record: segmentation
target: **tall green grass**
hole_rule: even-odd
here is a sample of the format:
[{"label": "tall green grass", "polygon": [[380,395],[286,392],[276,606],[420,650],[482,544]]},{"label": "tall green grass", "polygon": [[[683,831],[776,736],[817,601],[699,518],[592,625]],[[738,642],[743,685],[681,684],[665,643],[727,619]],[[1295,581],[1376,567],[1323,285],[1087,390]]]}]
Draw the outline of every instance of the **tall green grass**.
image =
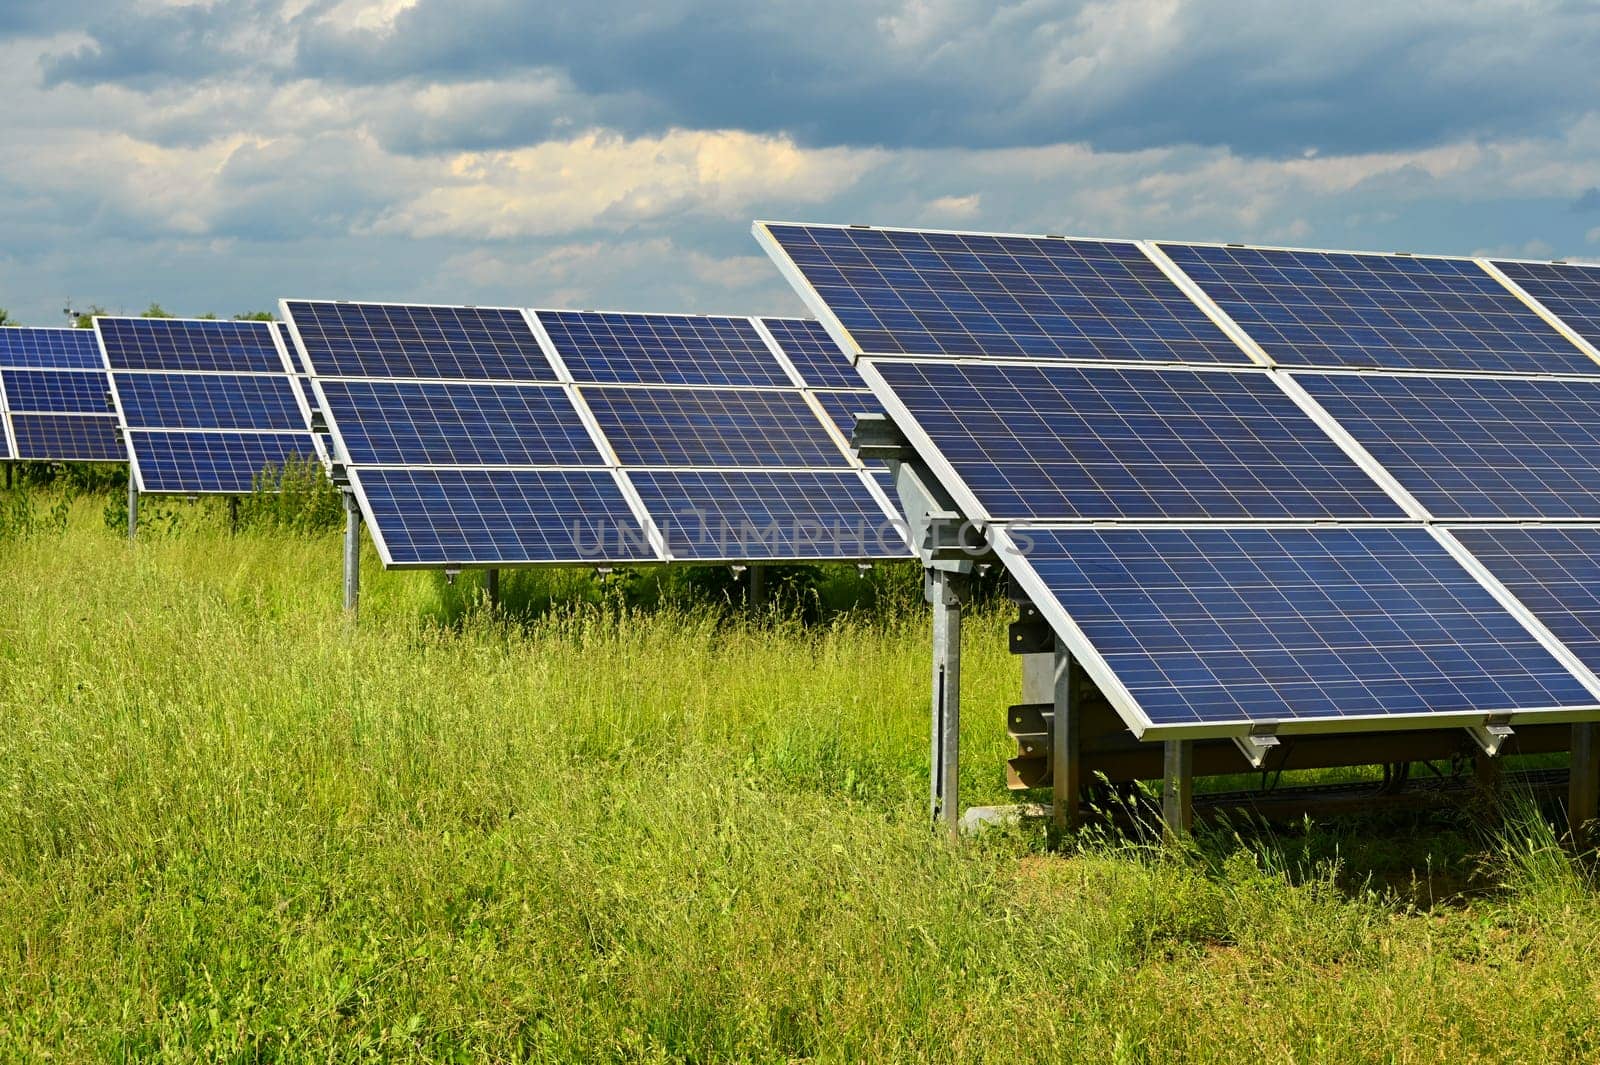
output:
[{"label": "tall green grass", "polygon": [[[650,602],[599,590],[584,575],[516,575],[525,612],[513,620],[484,611],[474,579],[383,572],[367,555],[359,626],[339,611],[339,536],[258,523],[233,536],[205,504],[130,546],[105,523],[105,497],[34,491],[32,513],[65,512],[0,539],[0,1061],[1219,1061],[1579,1061],[1600,1059],[1599,914],[1592,885],[1535,816],[1518,816],[1448,860],[1471,864],[1485,891],[1425,907],[1349,866],[1354,839],[1312,831],[1291,841],[1207,839],[1194,855],[1165,854],[1106,839],[1053,855],[1028,831],[951,847],[925,827],[927,624],[903,575],[878,574],[876,607],[802,622],[783,612],[750,614],[672,590]],[[972,618],[964,667],[964,788],[971,801],[1003,801],[1004,706],[1017,695],[999,607]]]}]

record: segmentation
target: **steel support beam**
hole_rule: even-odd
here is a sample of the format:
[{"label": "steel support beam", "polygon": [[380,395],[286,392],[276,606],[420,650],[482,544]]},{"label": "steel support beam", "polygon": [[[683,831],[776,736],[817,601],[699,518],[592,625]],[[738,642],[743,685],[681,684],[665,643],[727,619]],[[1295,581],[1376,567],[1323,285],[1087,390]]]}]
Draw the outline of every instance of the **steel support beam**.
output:
[{"label": "steel support beam", "polygon": [[1170,842],[1187,836],[1192,832],[1194,811],[1193,796],[1193,741],[1169,740],[1164,743],[1162,812],[1164,837]]},{"label": "steel support beam", "polygon": [[128,484],[127,505],[127,531],[128,537],[131,541],[136,538],[138,519],[138,506],[139,494],[132,470],[130,467]]},{"label": "steel support beam", "polygon": [[1594,823],[1600,815],[1600,724],[1584,723],[1572,726],[1568,810],[1569,829],[1574,845],[1587,849],[1594,841]]},{"label": "steel support beam", "polygon": [[346,521],[343,549],[344,576],[343,585],[343,604],[345,611],[354,616],[358,610],[360,581],[360,543],[361,515],[353,491],[344,493]]},{"label": "steel support beam", "polygon": [[966,581],[962,575],[939,569],[929,569],[926,573],[926,597],[933,611],[932,635],[933,651],[931,725],[930,814],[935,824],[943,823],[953,838],[959,832],[959,741],[961,626],[961,597]]},{"label": "steel support beam", "polygon": [[761,565],[751,565],[748,569],[748,595],[749,605],[754,608],[759,608],[764,606],[766,602],[766,584],[765,567]]},{"label": "steel support beam", "polygon": [[488,604],[491,610],[498,611],[500,604],[500,572],[498,568],[490,568],[485,571],[485,591]]},{"label": "steel support beam", "polygon": [[1080,758],[1082,726],[1080,701],[1083,694],[1081,668],[1069,651],[1058,642],[1053,658],[1054,674],[1052,741],[1052,818],[1057,829],[1064,832],[1079,827],[1083,781]]}]

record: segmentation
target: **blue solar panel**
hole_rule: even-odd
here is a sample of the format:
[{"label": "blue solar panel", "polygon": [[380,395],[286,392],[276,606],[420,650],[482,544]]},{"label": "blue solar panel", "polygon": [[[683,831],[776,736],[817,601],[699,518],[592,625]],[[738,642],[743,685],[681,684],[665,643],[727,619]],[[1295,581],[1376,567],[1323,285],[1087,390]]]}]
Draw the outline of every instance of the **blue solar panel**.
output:
[{"label": "blue solar panel", "polygon": [[113,370],[213,371],[244,373],[285,373],[284,363],[273,340],[273,324],[260,321],[224,321],[128,318],[96,318],[96,326],[105,345],[108,366]]},{"label": "blue solar panel", "polygon": [[1342,374],[1296,374],[1296,378],[1433,516],[1447,518],[1600,518],[1600,382]]},{"label": "blue solar panel", "polygon": [[854,389],[863,387],[862,379],[847,357],[819,322],[807,319],[766,318],[762,321],[801,376],[806,385],[813,388],[835,388]]},{"label": "blue solar panel", "polygon": [[1479,266],[1470,260],[1314,251],[1279,251],[1248,248],[1162,244],[1160,248],[1277,361],[1285,365],[1440,370],[1594,373],[1596,364]]},{"label": "blue solar panel", "polygon": [[1598,701],[1422,527],[1333,529],[1121,529],[1029,530],[1028,565],[1033,568],[1156,726],[1224,725],[1250,722],[1364,718],[1590,707]]},{"label": "blue solar panel", "polygon": [[[1600,266],[1564,264],[1498,261],[1494,264],[1504,273],[1592,345],[1600,346]],[[1590,361],[1589,373],[1600,373],[1600,366]]]},{"label": "blue solar panel", "polygon": [[1404,517],[1402,510],[1262,371],[1234,372],[970,363],[878,361],[874,367],[992,519],[1347,519]]},{"label": "blue solar panel", "polygon": [[602,431],[625,466],[781,466],[820,467],[849,465],[844,455],[796,390],[785,391],[720,389],[588,388],[582,392]]},{"label": "blue solar panel", "polygon": [[537,311],[537,315],[573,378],[580,382],[789,386],[794,384],[747,318],[559,311]]},{"label": "blue solar panel", "polygon": [[12,415],[12,427],[17,440],[17,458],[23,460],[46,461],[89,461],[124,462],[128,459],[126,449],[119,435],[115,416],[101,415],[19,414]]},{"label": "blue solar panel", "polygon": [[48,413],[109,414],[112,408],[107,374],[103,371],[67,370],[31,370],[9,369],[0,371],[8,407],[12,411]]},{"label": "blue solar panel", "polygon": [[319,376],[519,381],[555,381],[557,376],[520,311],[493,308],[441,307],[296,301],[285,304],[304,347],[309,369]]},{"label": "blue solar panel", "polygon": [[94,331],[65,328],[0,327],[0,367],[78,369],[103,369],[103,361]]},{"label": "blue solar panel", "polygon": [[338,427],[350,462],[357,465],[605,465],[605,459],[585,428],[566,392],[557,386],[324,380],[322,384],[331,418]]},{"label": "blue solar panel", "polygon": [[217,493],[244,494],[252,491],[259,475],[268,469],[317,457],[310,433],[287,433],[136,431],[130,434],[133,455],[140,471],[140,490],[149,493]]},{"label": "blue solar panel", "polygon": [[612,474],[605,471],[460,470],[360,469],[352,474],[371,511],[370,515],[393,564],[422,566],[539,563],[589,563],[657,560]]},{"label": "blue solar panel", "polygon": [[1141,360],[1242,364],[1251,361],[1135,244],[1083,240],[769,224],[766,229],[832,313],[867,354]]},{"label": "blue solar panel", "polygon": [[129,428],[298,430],[307,428],[306,416],[296,398],[288,376],[117,373],[116,384],[126,422]]},{"label": "blue solar panel", "polygon": [[1453,535],[1590,670],[1600,670],[1600,529],[1551,526],[1522,526],[1514,527],[1451,530]]},{"label": "blue solar panel", "polygon": [[690,560],[857,559],[903,557],[909,554],[902,531],[880,506],[854,472],[630,471],[629,476],[674,558]]},{"label": "blue solar panel", "polygon": [[816,391],[812,393],[839,430],[847,443],[851,440],[857,414],[883,414],[882,405],[870,391]]}]

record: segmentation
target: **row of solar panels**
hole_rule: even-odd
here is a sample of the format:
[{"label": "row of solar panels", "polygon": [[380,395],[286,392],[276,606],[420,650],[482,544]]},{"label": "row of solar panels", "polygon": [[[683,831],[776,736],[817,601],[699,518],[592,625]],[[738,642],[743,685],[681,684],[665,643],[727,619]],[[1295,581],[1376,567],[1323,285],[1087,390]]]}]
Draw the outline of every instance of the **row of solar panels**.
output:
[{"label": "row of solar panels", "polygon": [[[846,445],[852,413],[875,408],[868,390],[824,333],[809,321],[287,301],[285,327],[274,323],[98,318],[93,335],[71,330],[8,330],[0,334],[0,385],[32,375],[50,377],[51,418],[103,427],[107,447],[16,447],[20,458],[111,458],[121,436],[140,492],[195,494],[248,492],[263,469],[314,453],[349,477],[385,563],[397,566],[511,565],[568,562],[729,561],[897,558],[910,555],[885,494]],[[327,441],[314,432],[313,409],[326,421]]]},{"label": "row of solar panels", "polygon": [[755,235],[861,371],[909,443],[967,518],[990,525],[999,557],[1137,734],[1153,737],[1468,725],[1600,716],[1600,268],[1425,257],[760,224]]}]

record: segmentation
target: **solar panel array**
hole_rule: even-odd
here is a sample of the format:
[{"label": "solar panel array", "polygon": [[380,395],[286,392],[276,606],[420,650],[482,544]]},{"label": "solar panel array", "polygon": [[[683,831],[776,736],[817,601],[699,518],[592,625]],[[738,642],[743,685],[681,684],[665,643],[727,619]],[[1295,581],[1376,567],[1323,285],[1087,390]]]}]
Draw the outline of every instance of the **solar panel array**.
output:
[{"label": "solar panel array", "polygon": [[1445,530],[1438,522],[1600,521],[1600,363],[1550,320],[1565,312],[1579,337],[1600,315],[1600,270],[1500,269],[1525,289],[1518,293],[1481,262],[1463,259],[757,223],[755,234],[833,336],[840,337],[886,409],[968,517],[991,525],[997,554],[1136,732],[1154,737],[1333,730],[1595,717],[1600,705],[1600,614],[1585,584],[1600,578],[1599,528]]},{"label": "solar panel array", "polygon": [[333,438],[386,565],[414,567],[887,558],[909,555],[866,473],[832,433],[795,372],[750,319],[675,315],[376,305],[290,300],[282,306]]},{"label": "solar panel array", "polygon": [[125,461],[127,455],[119,438],[108,379],[93,331],[65,328],[8,328],[0,329],[0,458],[39,461]]},{"label": "solar panel array", "polygon": [[243,494],[258,488],[263,474],[294,461],[320,457],[310,426],[310,411],[275,322],[100,317],[95,324],[137,490],[149,494]]}]

